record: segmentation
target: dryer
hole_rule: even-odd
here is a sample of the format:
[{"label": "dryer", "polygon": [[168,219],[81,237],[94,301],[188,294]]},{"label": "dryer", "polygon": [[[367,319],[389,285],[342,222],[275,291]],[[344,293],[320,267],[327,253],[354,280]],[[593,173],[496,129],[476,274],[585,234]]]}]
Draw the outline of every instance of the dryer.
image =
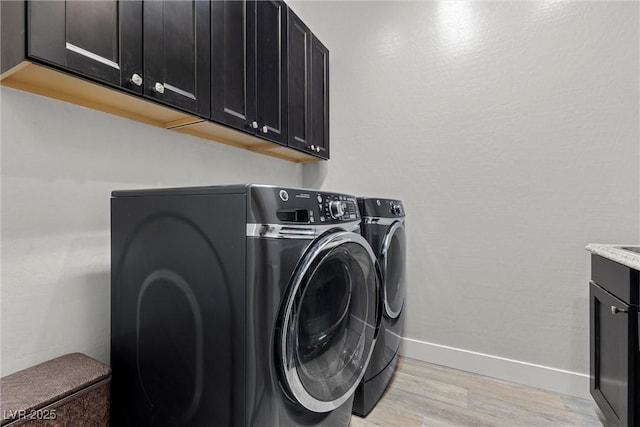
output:
[{"label": "dryer", "polygon": [[112,401],[111,424],[119,426],[203,426],[207,425],[252,426],[349,425],[354,393],[363,377],[375,343],[382,310],[375,253],[359,232],[360,216],[354,196],[312,190],[251,185],[116,191],[111,196],[112,250],[112,312],[111,325]]},{"label": "dryer", "polygon": [[353,411],[356,415],[366,416],[378,402],[388,385],[396,368],[404,321],[403,312],[406,290],[406,250],[405,213],[403,204],[400,200],[371,198],[362,197],[357,199],[362,218],[361,232],[363,236],[371,245],[380,265],[381,287],[384,310],[378,338],[369,364],[364,377],[356,392]]}]

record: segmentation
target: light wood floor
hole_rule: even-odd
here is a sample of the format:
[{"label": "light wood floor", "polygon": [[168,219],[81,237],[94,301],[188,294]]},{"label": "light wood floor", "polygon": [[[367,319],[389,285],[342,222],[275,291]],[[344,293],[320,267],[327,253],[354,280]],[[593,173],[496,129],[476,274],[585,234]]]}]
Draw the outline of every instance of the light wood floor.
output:
[{"label": "light wood floor", "polygon": [[401,357],[396,373],[383,397],[367,418],[352,417],[351,427],[390,426],[408,427],[413,426],[591,426],[603,427],[602,416],[594,401],[581,399],[466,372]]}]

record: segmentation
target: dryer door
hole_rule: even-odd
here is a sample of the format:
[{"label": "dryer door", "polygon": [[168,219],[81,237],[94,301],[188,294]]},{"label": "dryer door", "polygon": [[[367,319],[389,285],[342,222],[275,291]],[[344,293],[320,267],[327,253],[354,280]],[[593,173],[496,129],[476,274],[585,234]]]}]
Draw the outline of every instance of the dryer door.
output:
[{"label": "dryer door", "polygon": [[403,221],[395,221],[386,234],[382,243],[382,247],[380,257],[380,261],[382,276],[382,285],[384,292],[384,306],[386,315],[394,319],[399,316],[404,304],[406,289],[405,277],[406,273],[406,241],[405,230]]},{"label": "dryer door", "polygon": [[381,306],[375,256],[366,240],[357,234],[342,231],[320,237],[306,253],[293,276],[281,315],[281,330],[276,344],[283,370],[284,380],[292,398],[309,410],[316,412],[328,412],[338,407],[350,398],[364,375],[376,338],[381,315]]}]

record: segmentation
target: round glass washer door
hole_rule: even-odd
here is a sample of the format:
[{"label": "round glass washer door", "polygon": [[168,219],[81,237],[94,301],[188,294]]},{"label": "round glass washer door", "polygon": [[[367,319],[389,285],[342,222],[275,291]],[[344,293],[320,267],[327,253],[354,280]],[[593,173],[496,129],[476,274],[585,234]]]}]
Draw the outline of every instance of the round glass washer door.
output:
[{"label": "round glass washer door", "polygon": [[363,377],[376,339],[381,313],[376,258],[368,243],[358,234],[340,231],[320,237],[306,253],[295,273],[283,308],[280,333],[276,345],[288,390],[295,400],[309,410],[316,412],[327,412],[337,408],[352,395]]},{"label": "round glass washer door", "polygon": [[380,258],[380,262],[382,278],[382,285],[384,297],[384,304],[385,314],[391,318],[397,318],[401,313],[404,303],[406,291],[406,239],[404,223],[400,221],[395,221],[387,232],[383,240]]}]

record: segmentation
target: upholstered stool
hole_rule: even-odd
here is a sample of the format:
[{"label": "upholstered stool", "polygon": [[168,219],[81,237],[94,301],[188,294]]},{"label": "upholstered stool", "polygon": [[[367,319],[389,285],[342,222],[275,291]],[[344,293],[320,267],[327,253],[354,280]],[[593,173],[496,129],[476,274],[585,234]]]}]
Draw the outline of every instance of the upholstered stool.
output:
[{"label": "upholstered stool", "polygon": [[0,404],[2,415],[0,425],[8,427],[24,426],[33,427],[76,426],[108,426],[111,371],[108,366],[81,353],[72,353],[51,360],[1,378],[0,383]]}]

